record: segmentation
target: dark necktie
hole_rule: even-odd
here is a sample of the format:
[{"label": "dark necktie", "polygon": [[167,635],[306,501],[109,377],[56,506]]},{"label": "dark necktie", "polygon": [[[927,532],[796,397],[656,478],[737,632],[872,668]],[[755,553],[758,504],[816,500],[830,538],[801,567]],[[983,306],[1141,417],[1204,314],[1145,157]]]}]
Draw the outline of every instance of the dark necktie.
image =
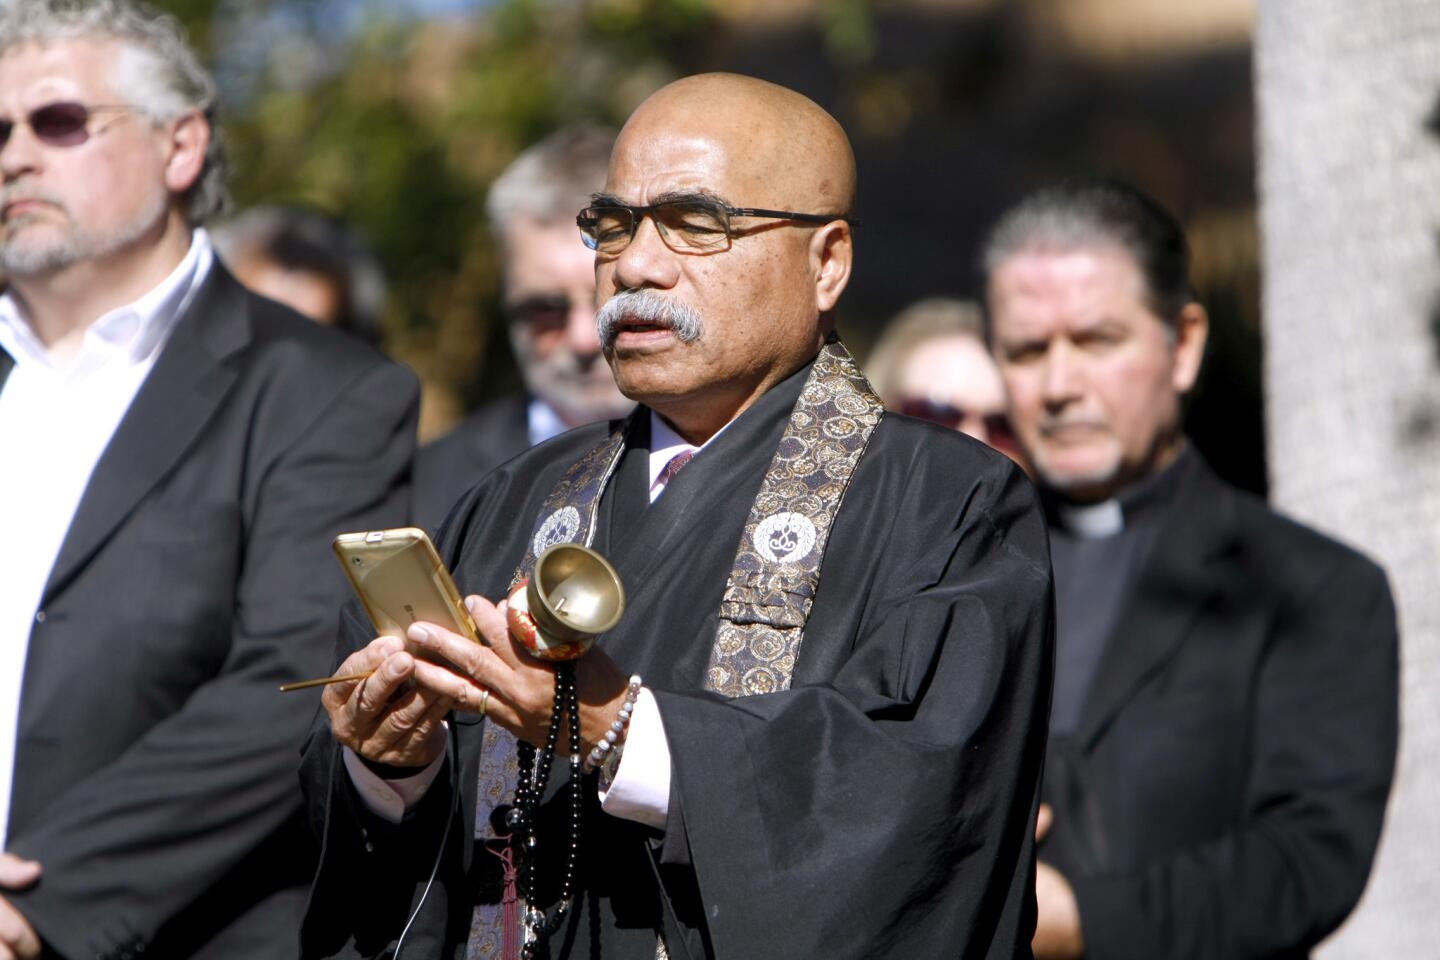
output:
[{"label": "dark necktie", "polygon": [[657,498],[675,476],[695,456],[696,450],[685,450],[673,456],[658,475],[651,489]]}]

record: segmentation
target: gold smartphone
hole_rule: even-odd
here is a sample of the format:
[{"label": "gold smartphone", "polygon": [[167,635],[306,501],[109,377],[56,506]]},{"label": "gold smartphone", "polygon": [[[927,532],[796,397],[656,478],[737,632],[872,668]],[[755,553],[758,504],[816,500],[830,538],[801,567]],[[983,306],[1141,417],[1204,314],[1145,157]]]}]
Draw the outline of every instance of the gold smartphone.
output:
[{"label": "gold smartphone", "polygon": [[[393,529],[342,534],[335,539],[333,548],[349,580],[379,635],[393,635],[404,640],[409,626],[418,621],[430,622],[482,643],[477,629],[454,583],[427,534],[419,528],[407,527]],[[419,656],[413,645],[407,640],[407,650]]]}]

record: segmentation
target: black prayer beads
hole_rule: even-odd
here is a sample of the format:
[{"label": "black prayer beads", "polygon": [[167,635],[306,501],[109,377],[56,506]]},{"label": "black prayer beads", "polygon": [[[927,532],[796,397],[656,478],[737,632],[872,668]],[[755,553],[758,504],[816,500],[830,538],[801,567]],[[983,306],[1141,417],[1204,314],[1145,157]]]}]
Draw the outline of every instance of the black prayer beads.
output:
[{"label": "black prayer beads", "polygon": [[[514,804],[506,820],[521,849],[521,867],[517,881],[518,892],[525,909],[521,960],[533,960],[541,943],[560,928],[572,905],[583,810],[580,719],[572,661],[556,663],[554,699],[545,743],[537,755],[535,748],[523,742],[518,745],[517,755],[519,774]],[[543,798],[561,733],[569,718],[570,811],[568,847],[558,903],[552,916],[535,905],[535,873],[539,840],[536,827],[538,809]]]}]

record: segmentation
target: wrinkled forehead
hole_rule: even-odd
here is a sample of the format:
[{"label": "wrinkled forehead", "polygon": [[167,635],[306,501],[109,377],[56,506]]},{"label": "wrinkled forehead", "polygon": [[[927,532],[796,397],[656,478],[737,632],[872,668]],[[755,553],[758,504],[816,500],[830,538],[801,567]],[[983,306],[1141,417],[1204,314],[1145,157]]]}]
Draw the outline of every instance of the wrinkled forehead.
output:
[{"label": "wrinkled forehead", "polygon": [[799,95],[763,82],[732,78],[702,78],[670,85],[642,104],[622,129],[613,152],[607,191],[631,203],[648,203],[665,194],[707,190],[736,205],[801,210],[848,210],[853,190],[853,158],[843,133],[827,113]]},{"label": "wrinkled forehead", "polygon": [[1143,308],[1144,283],[1138,268],[1128,254],[1118,246],[1064,248],[1030,247],[1011,255],[996,268],[990,280],[990,294],[996,317],[1026,312],[1014,308],[1021,307],[1058,313],[1079,318]]},{"label": "wrinkled forehead", "polygon": [[114,88],[116,59],[120,51],[118,42],[107,38],[68,38],[42,42],[28,41],[5,48],[0,54],[0,97],[7,103],[16,99],[29,108],[59,99],[71,99],[86,102],[110,102],[116,99]]},{"label": "wrinkled forehead", "polygon": [[625,130],[615,145],[605,191],[630,203],[645,204],[678,194],[709,193],[736,205],[758,206],[776,203],[785,192],[781,182],[764,183],[763,169],[775,170],[773,150],[750,134],[713,125],[649,124]]}]

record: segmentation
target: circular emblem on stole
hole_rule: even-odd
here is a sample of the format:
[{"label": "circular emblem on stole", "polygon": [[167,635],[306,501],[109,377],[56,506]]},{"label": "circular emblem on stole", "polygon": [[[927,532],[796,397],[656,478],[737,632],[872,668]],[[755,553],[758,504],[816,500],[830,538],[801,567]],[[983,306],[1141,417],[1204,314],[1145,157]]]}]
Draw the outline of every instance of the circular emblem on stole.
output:
[{"label": "circular emblem on stole", "polygon": [[555,544],[575,542],[580,530],[581,520],[579,511],[573,506],[564,506],[545,519],[534,536],[532,543],[532,551],[536,557]]},{"label": "circular emblem on stole", "polygon": [[792,512],[783,512],[766,517],[756,528],[752,538],[754,548],[766,561],[774,563],[790,563],[804,558],[814,547],[817,537],[817,531],[812,521],[803,514]]}]

